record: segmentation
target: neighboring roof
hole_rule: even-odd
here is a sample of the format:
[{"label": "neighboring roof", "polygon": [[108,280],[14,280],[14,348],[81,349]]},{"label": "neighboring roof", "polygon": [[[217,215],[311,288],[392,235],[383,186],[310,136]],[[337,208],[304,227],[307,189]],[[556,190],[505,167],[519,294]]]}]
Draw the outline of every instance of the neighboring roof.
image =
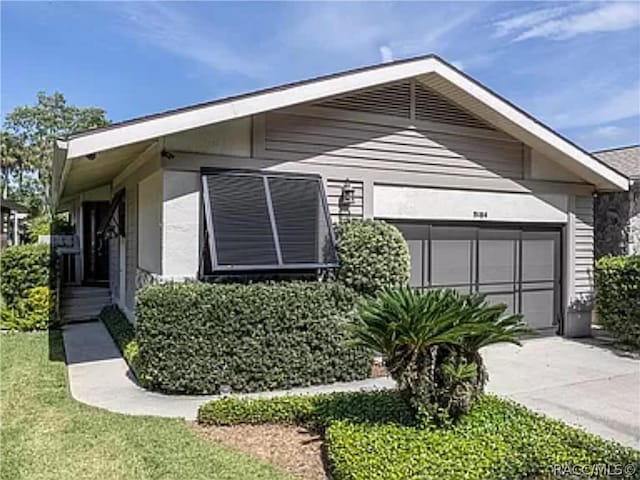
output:
[{"label": "neighboring roof", "polygon": [[[313,101],[362,89],[415,77],[434,78],[445,81],[477,109],[476,114],[532,147],[540,148],[543,152],[564,162],[571,163],[598,188],[628,190],[628,180],[623,176],[508,101],[435,55],[414,58],[370,66],[249,93],[147,116],[72,135],[65,141],[58,141],[55,148],[58,161],[64,163],[67,159],[81,157],[130,144],[158,138],[183,131]],[[54,175],[54,191],[57,199],[63,187],[64,175]],[[59,165],[53,170],[61,174],[63,168]]]},{"label": "neighboring roof", "polygon": [[14,201],[7,199],[1,199],[0,201],[0,205],[3,209],[7,209],[13,211],[15,211],[21,213],[27,213],[29,209],[21,205]]},{"label": "neighboring roof", "polygon": [[593,155],[613,169],[631,179],[640,179],[640,145],[632,145],[634,146],[629,146],[593,152]]}]

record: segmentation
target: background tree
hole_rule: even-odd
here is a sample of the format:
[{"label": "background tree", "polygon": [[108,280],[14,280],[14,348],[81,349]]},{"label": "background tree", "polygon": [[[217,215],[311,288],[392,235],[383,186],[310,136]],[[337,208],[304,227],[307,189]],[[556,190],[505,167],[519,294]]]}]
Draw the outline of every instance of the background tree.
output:
[{"label": "background tree", "polygon": [[36,105],[19,106],[5,116],[1,132],[2,177],[3,189],[9,197],[29,207],[33,214],[51,214],[51,192],[53,147],[56,139],[67,137],[72,132],[100,127],[109,124],[103,109],[91,107],[83,108],[67,104],[64,94],[58,92],[48,95],[42,91],[37,94]]}]

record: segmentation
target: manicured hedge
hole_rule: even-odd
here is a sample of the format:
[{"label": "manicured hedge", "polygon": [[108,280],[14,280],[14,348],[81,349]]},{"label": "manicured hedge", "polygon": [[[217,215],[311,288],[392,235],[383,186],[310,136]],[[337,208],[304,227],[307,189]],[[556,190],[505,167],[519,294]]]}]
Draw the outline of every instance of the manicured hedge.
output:
[{"label": "manicured hedge", "polygon": [[[200,408],[198,420],[206,424],[270,423],[313,423],[324,428],[327,454],[335,480],[401,480],[413,478],[428,480],[491,480],[529,478],[560,478],[550,475],[555,465],[631,465],[640,468],[640,452],[622,446],[532,412],[517,404],[488,395],[482,396],[469,413],[455,426],[441,427],[412,425],[397,391],[382,392],[329,394],[313,396],[252,400],[227,398],[209,403]],[[632,474],[615,478],[637,478]]]},{"label": "manicured hedge", "polygon": [[139,361],[139,350],[137,342],[135,338],[135,331],[134,326],[130,323],[122,312],[115,306],[104,307],[99,316],[99,317],[107,328],[122,354],[130,369],[137,379],[139,384],[146,385],[146,379],[140,368]]},{"label": "manicured hedge", "polygon": [[598,319],[599,323],[619,339],[624,342],[640,347],[640,256],[632,256],[628,257],[603,257],[596,262],[595,277]]},{"label": "manicured hedge", "polygon": [[337,250],[340,266],[337,275],[338,280],[359,292],[366,294],[374,294],[383,288],[404,285],[408,283],[410,270],[410,258],[407,244],[399,230],[394,226],[382,221],[368,220],[352,220],[341,222],[335,226],[337,241]]},{"label": "manicured hedge", "polygon": [[152,388],[164,391],[194,393],[218,393],[222,385],[229,385],[236,393],[277,389],[366,378],[370,372],[371,364],[370,354],[347,346],[343,323],[353,315],[357,296],[353,291],[337,283],[303,282],[286,283],[224,284],[191,283],[151,285],[144,288],[137,296],[137,336],[140,352],[140,366]]},{"label": "manicured hedge", "polygon": [[381,391],[368,392],[339,393],[302,396],[283,396],[272,398],[241,399],[236,397],[227,397],[204,404],[199,410],[198,419],[200,423],[212,425],[257,424],[271,423],[302,424],[324,428],[334,421],[343,420],[360,423],[395,423],[403,425],[414,424],[414,416],[398,394]]},{"label": "manicured hedge", "polygon": [[0,284],[0,328],[10,330],[25,331],[46,329],[55,316],[53,292],[49,288],[51,281],[53,265],[51,259],[49,245],[20,245],[8,247],[0,253],[0,273],[2,277]]},{"label": "manicured hedge", "polygon": [[0,285],[0,291],[3,302],[8,308],[12,308],[18,301],[27,297],[27,292],[34,287],[49,287],[52,265],[49,245],[19,245],[7,247],[0,255],[0,271],[3,279]]}]

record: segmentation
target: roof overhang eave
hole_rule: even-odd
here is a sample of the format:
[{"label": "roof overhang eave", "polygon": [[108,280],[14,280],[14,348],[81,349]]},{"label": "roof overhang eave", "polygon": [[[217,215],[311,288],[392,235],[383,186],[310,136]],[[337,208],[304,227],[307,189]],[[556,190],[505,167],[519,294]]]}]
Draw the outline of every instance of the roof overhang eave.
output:
[{"label": "roof overhang eave", "polygon": [[489,107],[499,115],[509,120],[538,141],[547,143],[562,156],[578,163],[592,173],[599,181],[594,183],[597,189],[629,190],[629,180],[501,97],[462,72],[437,57],[431,56],[410,61],[406,61],[319,79],[278,89],[264,91],[180,110],[85,133],[57,143],[56,148],[64,158],[60,172],[57,193],[63,193],[66,176],[65,171],[73,159],[134,143],[153,139],[187,130],[287,107],[382,84],[431,73],[435,73]]}]

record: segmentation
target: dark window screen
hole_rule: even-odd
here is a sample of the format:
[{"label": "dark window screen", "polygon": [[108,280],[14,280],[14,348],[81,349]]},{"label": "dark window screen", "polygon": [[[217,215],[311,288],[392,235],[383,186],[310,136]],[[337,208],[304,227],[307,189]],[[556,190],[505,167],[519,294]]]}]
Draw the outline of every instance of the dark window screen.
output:
[{"label": "dark window screen", "polygon": [[266,197],[263,178],[259,176],[239,175],[208,175],[206,180],[212,207],[212,219],[217,263],[223,265],[268,265],[277,264],[277,256]]},{"label": "dark window screen", "polygon": [[329,233],[329,225],[325,214],[318,180],[281,177],[269,177],[269,186],[283,263],[288,264],[333,262],[332,249],[327,250],[327,244],[330,244]]},{"label": "dark window screen", "polygon": [[212,266],[213,270],[239,270],[293,268],[302,269],[328,267],[336,265],[336,254],[324,191],[319,177],[291,176],[272,174],[233,172],[203,173],[205,192],[205,211]]}]

